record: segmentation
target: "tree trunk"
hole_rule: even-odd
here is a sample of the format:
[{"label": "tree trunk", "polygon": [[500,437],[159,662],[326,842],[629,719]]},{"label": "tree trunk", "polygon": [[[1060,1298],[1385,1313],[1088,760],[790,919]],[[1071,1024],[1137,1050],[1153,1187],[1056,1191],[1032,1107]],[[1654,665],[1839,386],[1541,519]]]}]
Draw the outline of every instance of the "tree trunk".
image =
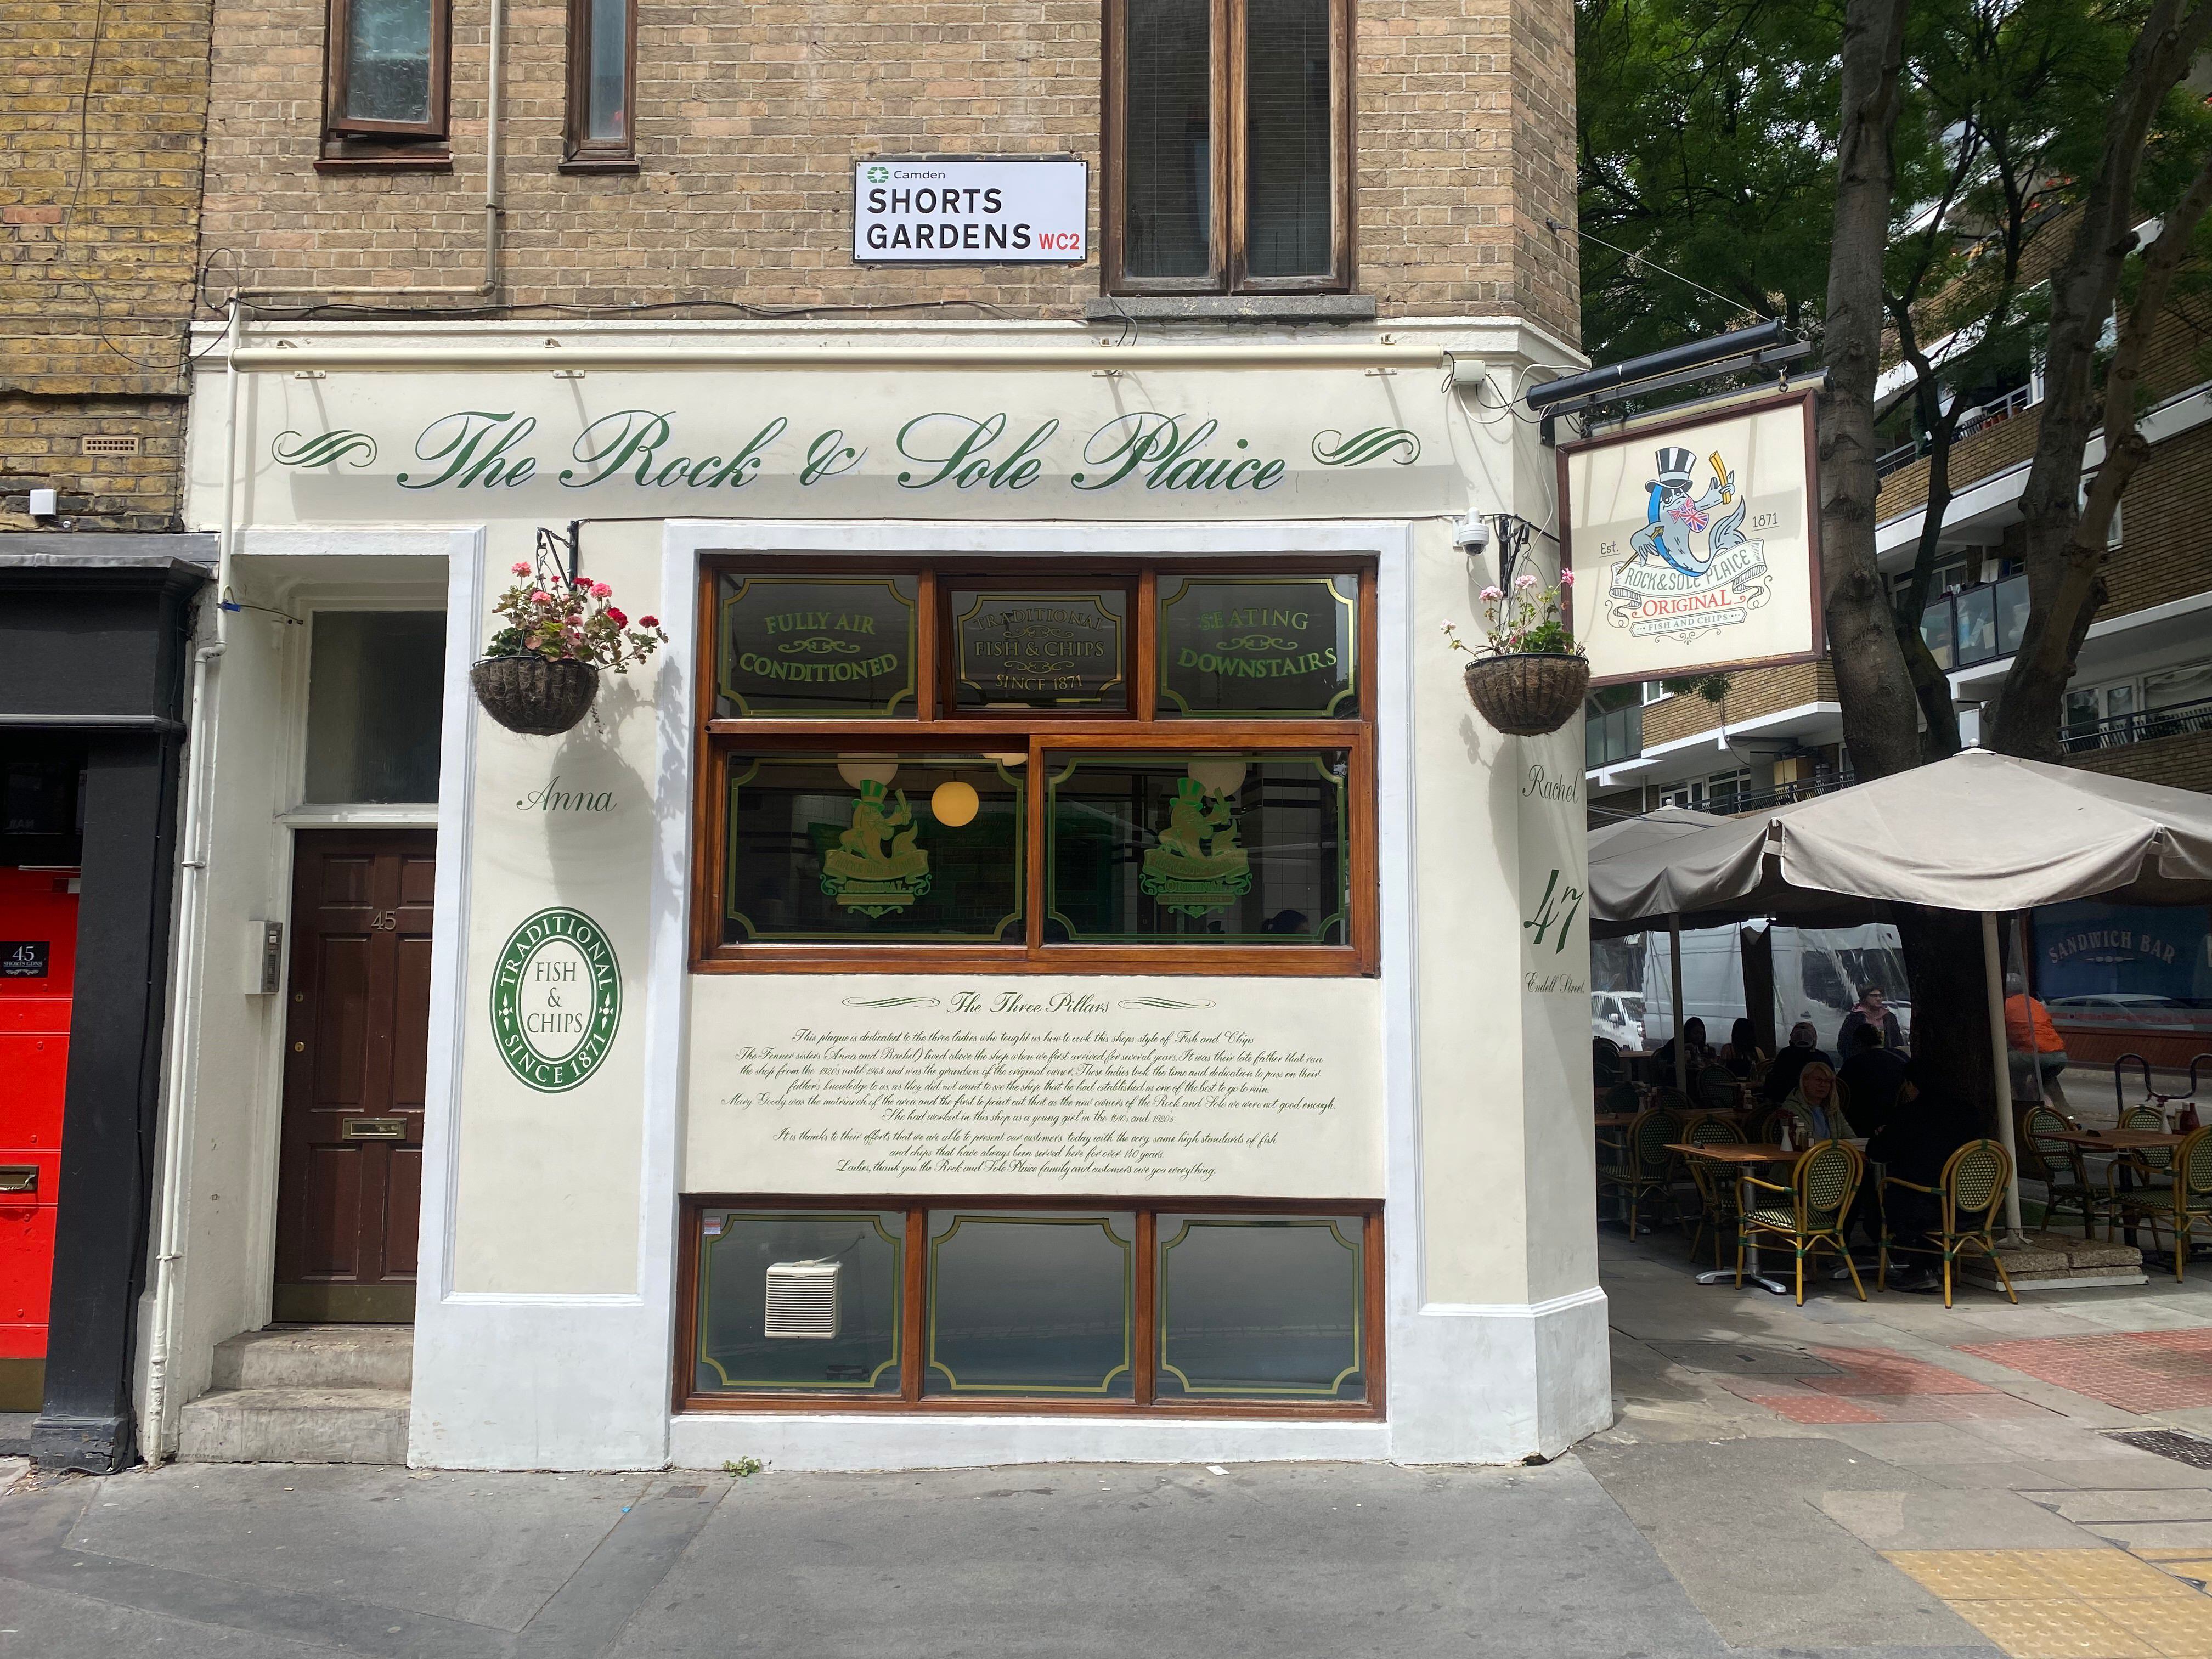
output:
[{"label": "tree trunk", "polygon": [[[2092,430],[2107,413],[2093,382],[2096,345],[2113,308],[2125,258],[2135,245],[2132,227],[2146,135],[2161,102],[2212,34],[2212,0],[2154,0],[2107,115],[2099,167],[2084,197],[2074,246],[2051,279],[2051,300],[2038,443],[2021,501],[2030,609],[2021,646],[1999,694],[1987,736],[1992,747],[2027,758],[2060,760],[2061,706],[2080,646],[2105,596],[2103,531],[2089,546],[2078,537],[2083,450]],[[2111,502],[2145,453],[2133,431],[2130,408],[2112,447],[2120,467],[2106,495]],[[2156,307],[2137,301],[2123,337],[2154,324]],[[2160,239],[2178,229],[2171,216]]]},{"label": "tree trunk", "polygon": [[1820,527],[1828,643],[1840,694],[1845,739],[1856,772],[1864,778],[1881,777],[1918,765],[1917,701],[1875,556],[1876,445],[1873,408],[1884,322],[1884,252],[1887,246],[1907,0],[1848,0],[1843,39],[1838,188],[1824,340],[1828,381],[1819,418]]}]

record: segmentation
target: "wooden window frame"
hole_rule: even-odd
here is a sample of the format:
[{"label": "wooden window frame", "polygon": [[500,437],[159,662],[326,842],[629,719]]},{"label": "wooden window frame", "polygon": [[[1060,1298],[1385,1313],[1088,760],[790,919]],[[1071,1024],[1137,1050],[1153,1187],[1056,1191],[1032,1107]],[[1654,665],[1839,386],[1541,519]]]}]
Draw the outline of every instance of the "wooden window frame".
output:
[{"label": "wooden window frame", "polygon": [[568,37],[562,159],[558,169],[564,173],[635,173],[640,170],[635,151],[638,0],[625,0],[624,137],[618,140],[592,137],[588,135],[592,0],[568,0]]},{"label": "wooden window frame", "polygon": [[[1289,554],[1270,560],[1192,556],[1100,558],[1091,566],[1097,579],[1137,578],[1136,599],[1129,619],[1131,708],[1122,711],[952,713],[939,599],[946,586],[985,572],[1005,586],[1041,585],[1063,574],[1049,559],[988,561],[950,553],[898,558],[753,554],[711,556],[701,561],[696,661],[701,664],[695,754],[691,971],[701,973],[995,973],[1048,975],[1095,974],[1312,977],[1374,976],[1380,966],[1376,735],[1376,567],[1372,556]],[[1322,749],[1347,751],[1346,941],[1341,945],[1283,945],[1044,942],[1046,753],[1074,750],[1164,752]],[[819,752],[827,748],[937,753],[1011,749],[1017,733],[1025,749],[1024,940],[1021,945],[902,941],[726,944],[721,938],[727,807],[722,758],[726,752]],[[905,718],[716,718],[717,580],[731,570],[778,575],[894,574],[918,578],[915,714]],[[1158,581],[1162,575],[1224,573],[1269,576],[1354,575],[1358,586],[1358,715],[1335,718],[1157,718]]]},{"label": "wooden window frame", "polygon": [[418,123],[373,121],[343,117],[350,64],[345,46],[349,35],[349,12],[356,0],[330,0],[326,20],[325,133],[327,138],[376,137],[445,140],[449,138],[452,20],[452,0],[431,0],[428,118]]},{"label": "wooden window frame", "polygon": [[1148,277],[1133,276],[1125,271],[1127,170],[1124,152],[1128,65],[1125,42],[1128,0],[1104,0],[1102,291],[1110,295],[1317,294],[1350,292],[1353,276],[1355,175],[1353,0],[1331,0],[1331,262],[1326,274],[1267,277],[1251,276],[1247,267],[1249,193],[1247,190],[1249,0],[1210,0],[1212,54],[1210,129],[1212,249],[1207,273],[1196,276]]},{"label": "wooden window frame", "polygon": [[[681,1413],[1037,1415],[1144,1418],[1383,1419],[1386,1416],[1383,1206],[1377,1200],[1303,1200],[1181,1196],[1168,1199],[886,1194],[686,1194],[682,1200],[672,1411]],[[1136,1218],[1132,1398],[1125,1401],[1007,1395],[929,1395],[921,1391],[927,1371],[925,1329],[929,1211],[957,1208],[1030,1212],[1134,1211]],[[1361,1356],[1366,1380],[1364,1399],[1355,1401],[1157,1396],[1157,1218],[1163,1212],[1259,1217],[1294,1214],[1358,1219],[1361,1224]],[[698,1393],[694,1389],[697,1358],[699,1243],[702,1212],[708,1209],[901,1212],[904,1216],[901,1391],[896,1395],[793,1392]]]}]

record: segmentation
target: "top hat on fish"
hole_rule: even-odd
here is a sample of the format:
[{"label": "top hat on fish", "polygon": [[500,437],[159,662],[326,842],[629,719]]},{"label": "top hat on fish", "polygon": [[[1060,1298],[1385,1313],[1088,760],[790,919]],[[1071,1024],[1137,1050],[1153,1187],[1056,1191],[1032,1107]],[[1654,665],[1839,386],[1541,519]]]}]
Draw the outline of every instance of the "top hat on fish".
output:
[{"label": "top hat on fish", "polygon": [[1691,468],[1695,459],[1692,453],[1686,448],[1668,447],[1659,448],[1656,455],[1658,474],[1655,487],[1663,489],[1689,490],[1692,483]]}]

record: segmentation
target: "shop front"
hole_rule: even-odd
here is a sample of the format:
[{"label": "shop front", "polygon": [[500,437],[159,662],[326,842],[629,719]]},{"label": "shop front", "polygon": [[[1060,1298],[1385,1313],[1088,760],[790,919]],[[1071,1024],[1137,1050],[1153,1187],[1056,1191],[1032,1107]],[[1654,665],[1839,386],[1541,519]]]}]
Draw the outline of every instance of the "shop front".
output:
[{"label": "shop front", "polygon": [[[197,1076],[161,1392],[179,1404],[206,1387],[215,1345],[270,1322],[413,1322],[410,1461],[441,1466],[890,1468],[1066,1458],[1336,1457],[1492,1462],[1552,1455],[1609,1419],[1603,1297],[1596,1287],[1585,1073],[1588,952],[1577,733],[1503,738],[1474,714],[1442,634],[1500,574],[1468,515],[1547,521],[1551,469],[1495,392],[1558,348],[1504,320],[1413,325],[1304,341],[1106,349],[1074,327],[791,329],[264,325],[204,361],[192,445],[195,520],[222,533],[230,592],[204,809],[221,869],[197,950],[208,989],[175,1050]],[[520,737],[484,717],[468,683],[506,589],[583,578],[669,637],[560,737]],[[276,922],[285,963],[254,979]]]}]

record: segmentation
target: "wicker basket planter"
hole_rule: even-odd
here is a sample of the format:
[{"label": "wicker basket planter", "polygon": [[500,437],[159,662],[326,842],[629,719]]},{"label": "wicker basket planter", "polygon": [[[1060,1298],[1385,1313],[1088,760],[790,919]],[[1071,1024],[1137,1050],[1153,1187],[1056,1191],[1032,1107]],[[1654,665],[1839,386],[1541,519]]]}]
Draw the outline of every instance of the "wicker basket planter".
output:
[{"label": "wicker basket planter", "polygon": [[495,721],[510,731],[526,735],[556,736],[575,726],[590,710],[598,690],[599,671],[590,665],[572,660],[551,660],[528,654],[484,658],[471,665],[470,680],[479,703]]},{"label": "wicker basket planter", "polygon": [[1539,735],[1558,731],[1580,709],[1588,690],[1591,670],[1586,658],[1574,654],[1525,653],[1485,656],[1468,663],[1463,673],[1468,695],[1483,718],[1501,732],[1516,735]]}]

